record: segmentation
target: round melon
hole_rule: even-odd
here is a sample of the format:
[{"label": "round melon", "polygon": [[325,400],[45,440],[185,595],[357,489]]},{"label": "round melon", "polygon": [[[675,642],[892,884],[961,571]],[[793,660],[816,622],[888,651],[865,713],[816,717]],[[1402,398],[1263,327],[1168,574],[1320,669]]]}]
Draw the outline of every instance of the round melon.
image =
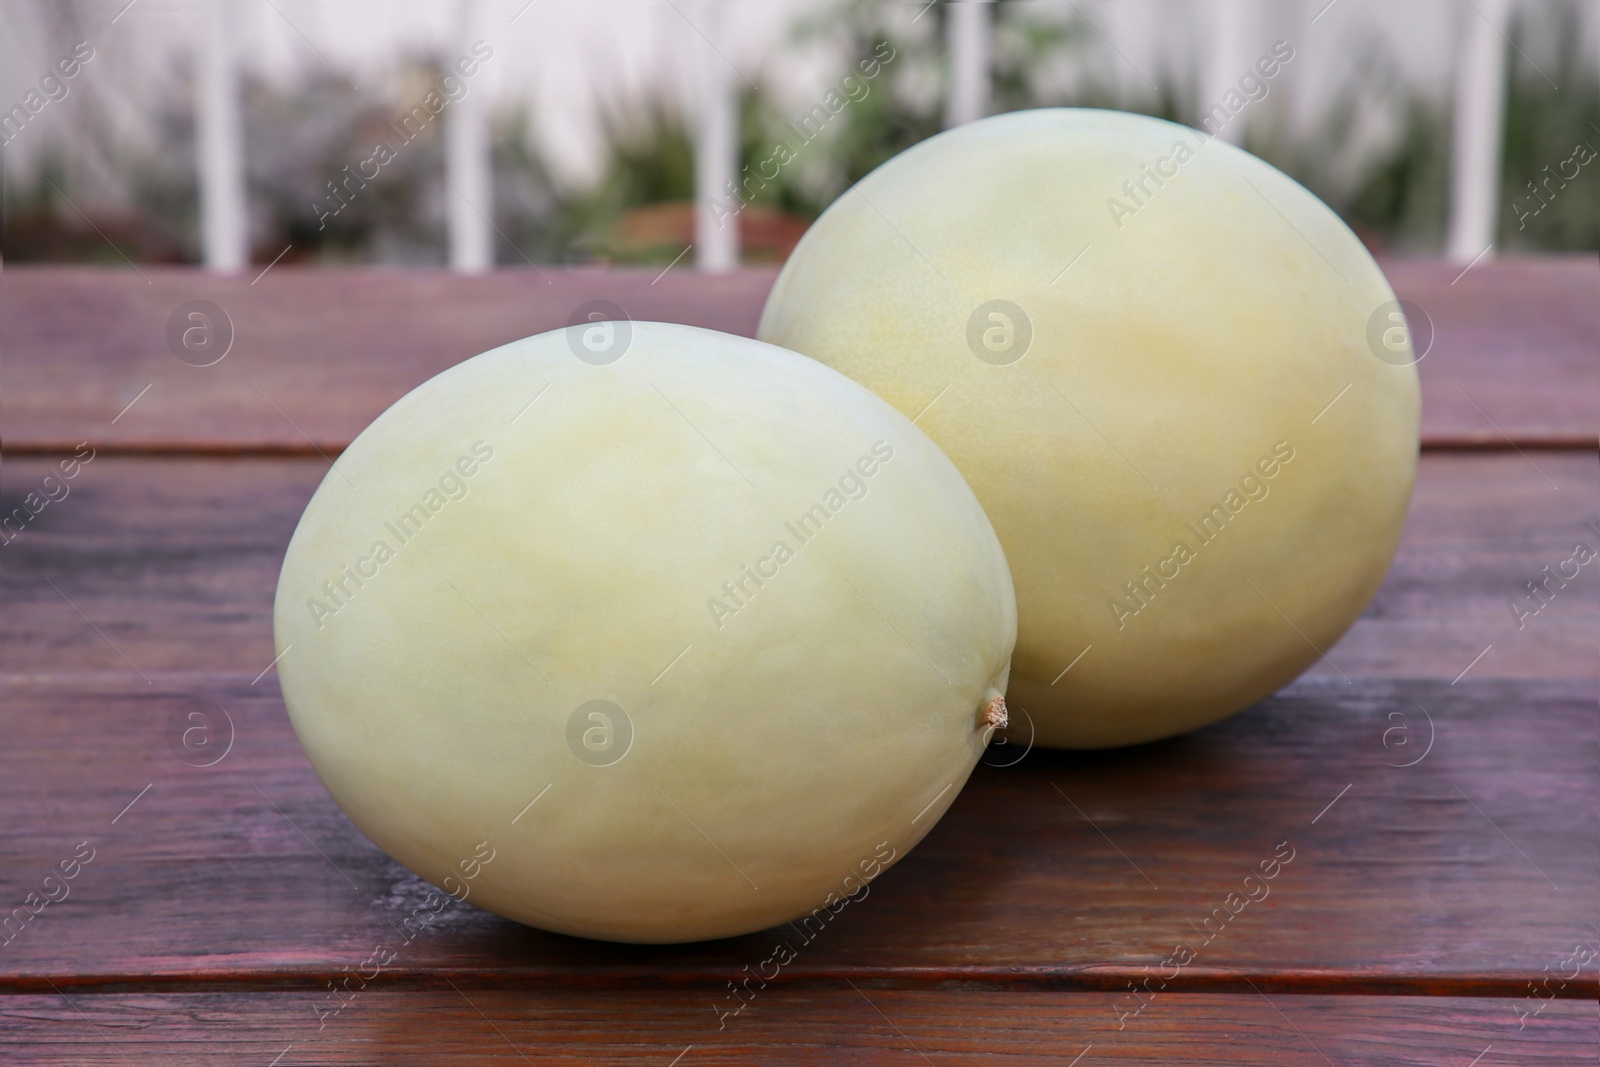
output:
[{"label": "round melon", "polygon": [[1325,204],[1269,164],[1194,129],[1127,113],[1050,108],[1006,114],[942,133],[889,160],[841,197],[807,232],[775,282],[757,336],[811,356],[863,383],[912,418],[953,458],[989,514],[1013,568],[1020,622],[1009,697],[1013,719],[1045,746],[1086,748],[1132,744],[1190,731],[1263,699],[1329,652],[1378,589],[1399,541],[1416,470],[1419,414],[1417,354],[1393,291],[1363,245]]},{"label": "round melon", "polygon": [[396,402],[344,451],[307,506],[285,557],[274,612],[282,690],[296,732],[319,777],[356,826],[401,864],[460,899],[550,931],[621,941],[668,942],[736,935],[816,913],[825,921],[927,832],[954,799],[1001,718],[1016,619],[1009,569],[991,525],[956,468],[917,427],[869,391],[815,361],[754,341],[681,325],[587,321],[495,349],[442,373]]}]

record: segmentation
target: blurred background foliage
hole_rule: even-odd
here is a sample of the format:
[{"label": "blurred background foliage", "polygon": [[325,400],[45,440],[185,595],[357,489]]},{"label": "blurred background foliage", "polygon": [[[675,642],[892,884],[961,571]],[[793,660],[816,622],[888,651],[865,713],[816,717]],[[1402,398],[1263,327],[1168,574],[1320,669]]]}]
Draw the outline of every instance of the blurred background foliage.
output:
[{"label": "blurred background foliage", "polygon": [[[1559,173],[1581,143],[1600,155],[1600,85],[1595,58],[1583,50],[1577,3],[1551,4],[1542,18],[1521,20],[1513,31],[1512,73],[1508,95],[1502,197],[1508,208],[1501,216],[1501,248],[1570,251],[1596,248],[1600,222],[1600,196],[1595,195],[1600,158],[1581,168],[1576,181],[1560,182]],[[1558,171],[1546,211],[1527,187]],[[1523,58],[1525,53],[1554,56],[1555,65],[1541,73]],[[1524,210],[1538,213],[1523,217]]]},{"label": "blurred background foliage", "polygon": [[[290,245],[289,262],[439,264],[446,244],[441,130],[431,129],[408,144],[338,215],[319,222],[330,179],[369,155],[399,110],[434,86],[442,56],[404,56],[388,99],[374,100],[330,73],[282,86],[247,76],[242,100],[255,258],[263,263]],[[809,144],[796,137],[793,123],[762,86],[746,90],[741,101],[742,162],[755,170],[781,142],[796,152],[739,212],[746,262],[779,261],[811,220],[852,183],[895,154],[942,129],[944,6],[910,24],[888,4],[845,0],[794,25],[793,44],[841,57],[835,85],[887,40],[895,54]],[[665,96],[617,96],[603,108],[604,165],[593,183],[572,189],[555,180],[533,137],[525,106],[502,106],[492,117],[494,209],[498,263],[670,263],[692,238],[693,154],[687,119]],[[1375,39],[1348,70],[1333,106],[1295,133],[1274,106],[1254,115],[1245,147],[1294,176],[1333,207],[1377,251],[1435,255],[1441,244],[1447,206],[1450,139],[1450,101],[1426,94],[1404,78],[1405,58]],[[1600,70],[1581,45],[1579,0],[1553,0],[1521,8],[1512,28],[1499,244],[1504,252],[1590,251],[1600,246],[1599,162],[1582,168],[1576,180],[1545,181],[1583,144],[1600,149]],[[127,210],[86,219],[68,201],[67,168],[50,151],[41,154],[32,174],[8,176],[4,191],[4,256],[11,261],[122,262],[101,234],[139,262],[193,262],[199,259],[193,98],[175,91],[153,117],[161,150],[105,149],[129,190]],[[1045,106],[1128,106],[1098,32],[1074,6],[1044,11],[1037,4],[997,3],[992,111]],[[1137,110],[1184,122],[1199,111],[1194,72],[1167,70]],[[1386,124],[1379,151],[1356,152],[1376,114]]]}]

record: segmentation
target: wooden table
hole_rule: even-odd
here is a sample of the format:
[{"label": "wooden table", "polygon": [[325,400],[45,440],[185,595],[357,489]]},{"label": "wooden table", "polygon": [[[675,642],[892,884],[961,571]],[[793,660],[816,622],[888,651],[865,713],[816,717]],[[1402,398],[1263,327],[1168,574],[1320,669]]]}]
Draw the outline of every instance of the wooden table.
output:
[{"label": "wooden table", "polygon": [[[632,314],[752,333],[772,273],[507,272],[474,281],[427,273],[273,271],[255,283],[173,270],[8,269],[0,283],[6,514],[36,492],[69,490],[0,538],[0,909],[22,909],[0,940],[0,1061],[9,1064],[713,1064],[1196,1063],[1575,1064],[1595,1061],[1600,940],[1596,681],[1600,575],[1588,565],[1520,627],[1510,604],[1582,542],[1600,549],[1596,448],[1600,275],[1592,258],[1482,263],[1470,270],[1420,261],[1385,264],[1399,292],[1428,310],[1437,336],[1424,362],[1424,454],[1407,534],[1385,587],[1325,663],[1265,703],[1185,739],[1094,755],[1034,751],[1012,767],[981,767],[940,826],[768,984],[733,1002],[729,989],[769,956],[780,932],[675,948],[628,948],[549,935],[455,904],[408,937],[402,930],[428,888],[365,841],[329,799],[295,742],[275,683],[269,609],[285,542],[333,454],[394,399],[432,374],[487,347],[562,324],[581,301],[604,296]],[[221,362],[168,351],[168,317],[193,299],[225,308],[234,337]],[[1204,927],[1251,866],[1292,849],[1269,897]],[[45,481],[85,443],[94,453],[69,482]],[[184,743],[187,713],[206,713],[212,732]],[[1175,978],[1167,961],[1178,944],[1200,947]]]}]

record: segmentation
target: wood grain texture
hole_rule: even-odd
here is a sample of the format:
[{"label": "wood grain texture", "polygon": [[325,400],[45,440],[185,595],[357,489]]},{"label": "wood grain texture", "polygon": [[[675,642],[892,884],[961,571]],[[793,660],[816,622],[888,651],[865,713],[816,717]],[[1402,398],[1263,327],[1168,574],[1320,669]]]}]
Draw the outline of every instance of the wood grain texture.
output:
[{"label": "wood grain texture", "polygon": [[[214,278],[188,269],[149,269],[147,281],[126,271],[32,267],[7,270],[0,279],[0,347],[8,353],[0,377],[7,399],[6,448],[12,452],[68,450],[79,442],[142,452],[188,449],[333,454],[407,390],[471,355],[524,336],[564,326],[579,306],[592,299],[609,299],[633,318],[678,322],[752,335],[775,271],[755,268],[713,277],[682,270],[514,270],[466,280],[441,273],[275,268],[259,280]],[[1433,346],[1419,366],[1424,383],[1424,443],[1430,447],[1589,446],[1595,444],[1600,365],[1593,357],[1600,330],[1600,276],[1592,257],[1481,262],[1463,275],[1457,266],[1429,261],[1394,261],[1383,264],[1399,295],[1423,307],[1433,327]],[[226,310],[235,336],[230,352],[213,367],[188,366],[169,351],[167,320],[181,304],[208,299]]]},{"label": "wood grain texture", "polygon": [[[475,352],[564,323],[584,300],[610,298],[630,314],[751,334],[773,273],[507,272],[469,281],[431,273],[272,271],[255,285],[182,271],[20,270],[0,275],[0,340],[9,454],[0,498],[0,716],[0,1060],[7,1064],[410,1063],[918,1063],[1453,1064],[1592,1062],[1597,1041],[1600,761],[1600,582],[1588,566],[1530,615],[1526,589],[1583,544],[1600,548],[1594,400],[1600,393],[1600,273],[1591,258],[1478,264],[1385,263],[1398,293],[1426,309],[1436,336],[1423,364],[1425,454],[1404,542],[1385,586],[1350,632],[1304,678],[1262,705],[1186,738],[1102,754],[1027,752],[1012,766],[982,766],[930,837],[816,933],[787,928],[701,945],[632,948],[549,935],[443,899],[368,843],[329,799],[294,739],[271,670],[270,606],[284,547],[330,456],[404,391]],[[187,367],[167,351],[167,316],[195,297],[223,304],[237,330],[233,350],[216,367]],[[36,495],[80,440],[101,450],[42,510]],[[336,1015],[328,986],[369,965],[378,945],[393,957]],[[1265,898],[1243,904],[1244,875],[1289,848]],[[497,848],[538,848],[537,834],[507,823]],[[183,742],[191,710],[208,714],[205,747]],[[796,957],[764,986],[760,979],[780,940]],[[68,883],[45,878],[93,849]]]},{"label": "wood grain texture", "polygon": [[[271,605],[283,553],[304,505],[328,469],[321,459],[149,458],[98,456],[68,482],[66,499],[47,504],[19,533],[0,533],[0,595],[10,609],[0,614],[0,672],[121,671],[137,683],[137,671],[221,671],[258,673],[272,661]],[[1590,454],[1424,455],[1405,539],[1387,582],[1352,630],[1311,671],[1320,675],[1454,678],[1471,663],[1471,677],[1595,677],[1600,668],[1600,582],[1586,573],[1519,626],[1511,604],[1526,597],[1525,584],[1568,557],[1579,540],[1599,550],[1600,466]],[[10,514],[60,461],[31,457],[9,462],[0,496],[0,514]]]},{"label": "wood grain texture", "polygon": [[[429,888],[372,846],[340,812],[307,765],[269,677],[153,675],[149,687],[124,675],[4,680],[7,743],[0,753],[0,808],[9,814],[0,847],[0,900],[15,906],[82,841],[95,851],[60,903],[47,905],[0,949],[0,991],[317,989],[383,944],[394,951],[385,982],[399,989],[458,983],[464,988],[720,986],[758,970],[785,938],[798,957],[782,970],[784,986],[855,980],[883,985],[1127,991],[1186,944],[1194,957],[1170,979],[1175,991],[1402,993],[1518,997],[1599,933],[1587,925],[1596,911],[1597,722],[1592,684],[1575,681],[1343,681],[1310,679],[1226,722],[1173,741],[1102,753],[1029,752],[1012,767],[981,767],[928,838],[817,931],[782,927],[746,937],[669,948],[613,945],[543,933],[455,903],[415,930],[407,927]],[[215,765],[190,767],[175,749],[174,718],[193,708],[213,709]],[[498,851],[538,850],[537,826],[507,824],[482,831]],[[1230,900],[1247,875],[1278,854],[1290,854],[1257,903]],[[1551,996],[1600,996],[1592,969]]]},{"label": "wood grain texture", "polygon": [[636,1065],[689,1067],[948,1064],[993,1063],[1013,1067],[1094,1067],[1109,1063],[1277,1067],[1288,1064],[1448,1067],[1591,1063],[1600,1031],[1592,1005],[1558,1001],[1522,1026],[1505,1001],[1449,998],[1163,995],[1120,1029],[1114,995],[970,991],[898,991],[874,989],[766,990],[719,1031],[706,993],[694,991],[614,992],[383,992],[380,979],[320,1028],[315,994],[196,994],[14,997],[0,1000],[0,1045],[12,1067],[62,1064],[182,1067],[217,1064],[334,1065]]},{"label": "wood grain texture", "polygon": [[1413,260],[1386,261],[1382,265],[1398,297],[1416,302],[1427,314],[1435,331],[1432,347],[1418,365],[1423,384],[1425,441],[1436,447],[1502,447],[1508,440],[1523,444],[1568,444],[1594,448],[1600,416],[1600,361],[1594,357],[1600,342],[1600,265],[1591,255],[1559,259],[1483,261],[1463,274],[1455,264]]},{"label": "wood grain texture", "polygon": [[[660,271],[552,268],[542,273],[517,269],[469,279],[433,271],[307,270],[275,269],[258,282],[213,277],[191,270],[147,270],[150,282],[115,271],[28,269],[7,271],[0,281],[0,345],[11,354],[0,374],[8,400],[6,449],[56,449],[88,439],[101,448],[234,450],[301,453],[336,452],[404,393],[457,362],[510,341],[560,327],[588,300],[609,299],[634,320],[663,320],[752,335],[775,271],[752,269],[714,277],[676,269],[654,281]],[[175,308],[197,298],[224,308],[235,337],[227,356],[209,368],[186,365],[170,352],[166,330]],[[148,385],[148,391],[114,426],[111,422]]]}]

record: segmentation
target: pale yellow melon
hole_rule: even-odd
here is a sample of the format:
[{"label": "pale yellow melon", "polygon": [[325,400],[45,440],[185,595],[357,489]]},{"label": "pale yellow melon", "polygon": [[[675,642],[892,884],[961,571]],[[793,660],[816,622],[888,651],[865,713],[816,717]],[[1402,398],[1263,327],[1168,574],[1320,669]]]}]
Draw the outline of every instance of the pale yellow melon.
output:
[{"label": "pale yellow melon", "polygon": [[294,727],[320,778],[357,826],[405,867],[471,903],[550,930],[613,940],[663,942],[743,934],[821,909],[824,920],[921,838],[956,797],[991,733],[1016,634],[1009,570],[990,524],[956,468],[920,430],[869,391],[813,361],[755,341],[679,325],[594,323],[518,341],[455,366],[406,395],[355,440],[311,499],[285,558],[274,611],[282,687]]},{"label": "pale yellow melon", "polygon": [[1014,730],[1031,718],[1039,744],[1068,747],[1118,746],[1173,735],[1212,722],[1274,692],[1331,648],[1380,586],[1400,536],[1418,459],[1419,394],[1414,352],[1396,298],[1371,256],[1332,211],[1287,176],[1244,152],[1185,127],[1124,113],[1059,109],[1007,113],[944,133],[890,160],[841,197],[806,234],[776,281],[757,335],[841,369],[914,418],[960,467],[993,521],[1011,564],[1020,612],[1010,695]]}]

